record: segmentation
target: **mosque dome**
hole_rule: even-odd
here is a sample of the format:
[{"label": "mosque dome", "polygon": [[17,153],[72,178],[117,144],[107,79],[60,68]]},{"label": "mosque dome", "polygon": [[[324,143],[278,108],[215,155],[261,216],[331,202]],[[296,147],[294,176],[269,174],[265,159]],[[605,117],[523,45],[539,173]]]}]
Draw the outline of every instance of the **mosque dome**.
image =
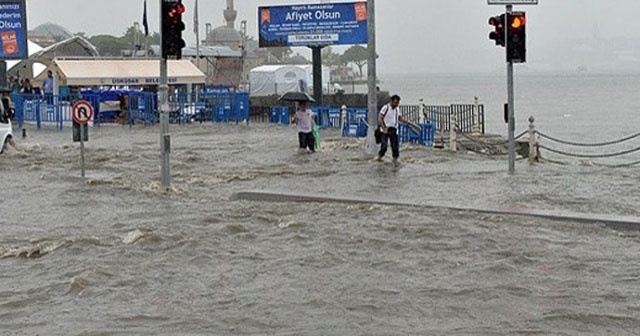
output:
[{"label": "mosque dome", "polygon": [[31,35],[35,35],[43,37],[52,38],[58,40],[64,40],[69,38],[73,36],[70,32],[63,27],[52,23],[46,23],[40,25],[33,29],[29,32]]},{"label": "mosque dome", "polygon": [[224,44],[235,43],[236,47],[242,42],[242,37],[239,32],[232,28],[225,26],[221,26],[210,31],[207,36],[206,43],[214,45]]}]

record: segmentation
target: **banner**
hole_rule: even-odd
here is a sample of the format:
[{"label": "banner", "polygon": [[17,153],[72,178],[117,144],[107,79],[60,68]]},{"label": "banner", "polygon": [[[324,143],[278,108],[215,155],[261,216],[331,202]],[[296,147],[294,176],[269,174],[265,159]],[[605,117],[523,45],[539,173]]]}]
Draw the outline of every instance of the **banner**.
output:
[{"label": "banner", "polygon": [[25,59],[28,57],[27,42],[26,5],[24,0],[0,0],[0,38],[2,42],[2,47],[0,51],[0,59]]},{"label": "banner", "polygon": [[367,31],[367,6],[365,2],[318,4],[258,7],[259,47],[309,46],[366,44],[368,36]]}]

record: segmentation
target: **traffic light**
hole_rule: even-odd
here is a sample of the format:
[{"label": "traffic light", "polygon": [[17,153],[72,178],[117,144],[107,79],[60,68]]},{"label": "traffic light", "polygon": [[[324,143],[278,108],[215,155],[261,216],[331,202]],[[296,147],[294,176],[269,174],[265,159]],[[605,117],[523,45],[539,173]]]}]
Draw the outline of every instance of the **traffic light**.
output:
[{"label": "traffic light", "polygon": [[182,38],[182,33],[185,29],[185,25],[182,19],[182,15],[185,11],[185,8],[181,0],[162,0],[161,30],[162,48],[162,58],[166,59],[173,57],[176,59],[181,59],[182,54],[182,50],[186,45],[185,41]]},{"label": "traffic light", "polygon": [[489,25],[494,26],[494,30],[489,34],[489,38],[495,41],[496,46],[505,46],[505,30],[504,32],[505,24],[505,20],[506,14],[501,14],[501,15],[489,18]]},{"label": "traffic light", "polygon": [[507,50],[507,61],[514,63],[526,63],[526,17],[525,12],[514,12],[509,15]]}]

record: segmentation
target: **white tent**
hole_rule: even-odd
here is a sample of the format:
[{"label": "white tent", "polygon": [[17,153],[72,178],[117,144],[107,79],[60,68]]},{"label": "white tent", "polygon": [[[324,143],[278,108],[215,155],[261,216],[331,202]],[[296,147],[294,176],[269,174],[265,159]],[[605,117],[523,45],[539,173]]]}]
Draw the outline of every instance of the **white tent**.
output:
[{"label": "white tent", "polygon": [[[109,59],[55,59],[53,63],[48,69],[58,76],[60,85],[79,86],[136,86],[159,85],[160,60],[156,59],[121,59],[117,60]],[[205,82],[205,75],[194,64],[187,60],[169,60],[168,65],[168,81],[170,85],[183,84],[197,84]],[[36,77],[35,82],[41,82],[47,74],[43,73]]]},{"label": "white tent", "polygon": [[[43,48],[37,44],[29,40],[27,40],[28,48],[28,56],[31,56],[36,53],[44,49],[45,48]],[[7,63],[7,70],[9,70],[19,63],[20,63],[20,60],[8,60]]]},{"label": "white tent", "polygon": [[[331,74],[331,68],[323,65],[322,68],[322,87],[325,92],[330,92]],[[309,64],[303,65],[296,65],[301,68],[306,72],[307,76],[307,87],[309,92],[312,92],[314,83],[313,80],[313,65]]]},{"label": "white tent", "polygon": [[275,94],[283,94],[287,92],[299,92],[307,90],[308,80],[308,76],[305,70],[295,65],[266,65],[252,69],[249,74],[250,86],[250,96],[267,96]]}]

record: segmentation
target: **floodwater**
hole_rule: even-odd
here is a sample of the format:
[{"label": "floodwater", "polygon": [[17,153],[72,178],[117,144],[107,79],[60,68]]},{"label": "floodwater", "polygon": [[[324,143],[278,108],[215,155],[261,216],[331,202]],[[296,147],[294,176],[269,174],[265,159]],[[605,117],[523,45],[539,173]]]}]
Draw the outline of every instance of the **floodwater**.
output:
[{"label": "floodwater", "polygon": [[295,129],[273,125],[206,125],[171,126],[172,138],[171,159],[172,187],[166,191],[159,185],[159,127],[126,127],[109,125],[91,129],[86,154],[87,180],[80,179],[79,145],[71,143],[71,132],[27,127],[29,138],[17,140],[18,148],[0,156],[0,280],[0,335],[635,335],[640,328],[640,231],[617,231],[602,225],[397,206],[229,201],[236,191],[261,190],[341,196],[354,196],[425,204],[554,210],[640,216],[640,172],[635,168],[610,169],[582,163],[564,166],[518,162],[516,175],[509,176],[505,159],[461,152],[456,154],[419,147],[402,147],[402,164],[369,162],[357,141],[336,139],[336,134],[324,130],[324,150],[315,154],[297,153]]}]

